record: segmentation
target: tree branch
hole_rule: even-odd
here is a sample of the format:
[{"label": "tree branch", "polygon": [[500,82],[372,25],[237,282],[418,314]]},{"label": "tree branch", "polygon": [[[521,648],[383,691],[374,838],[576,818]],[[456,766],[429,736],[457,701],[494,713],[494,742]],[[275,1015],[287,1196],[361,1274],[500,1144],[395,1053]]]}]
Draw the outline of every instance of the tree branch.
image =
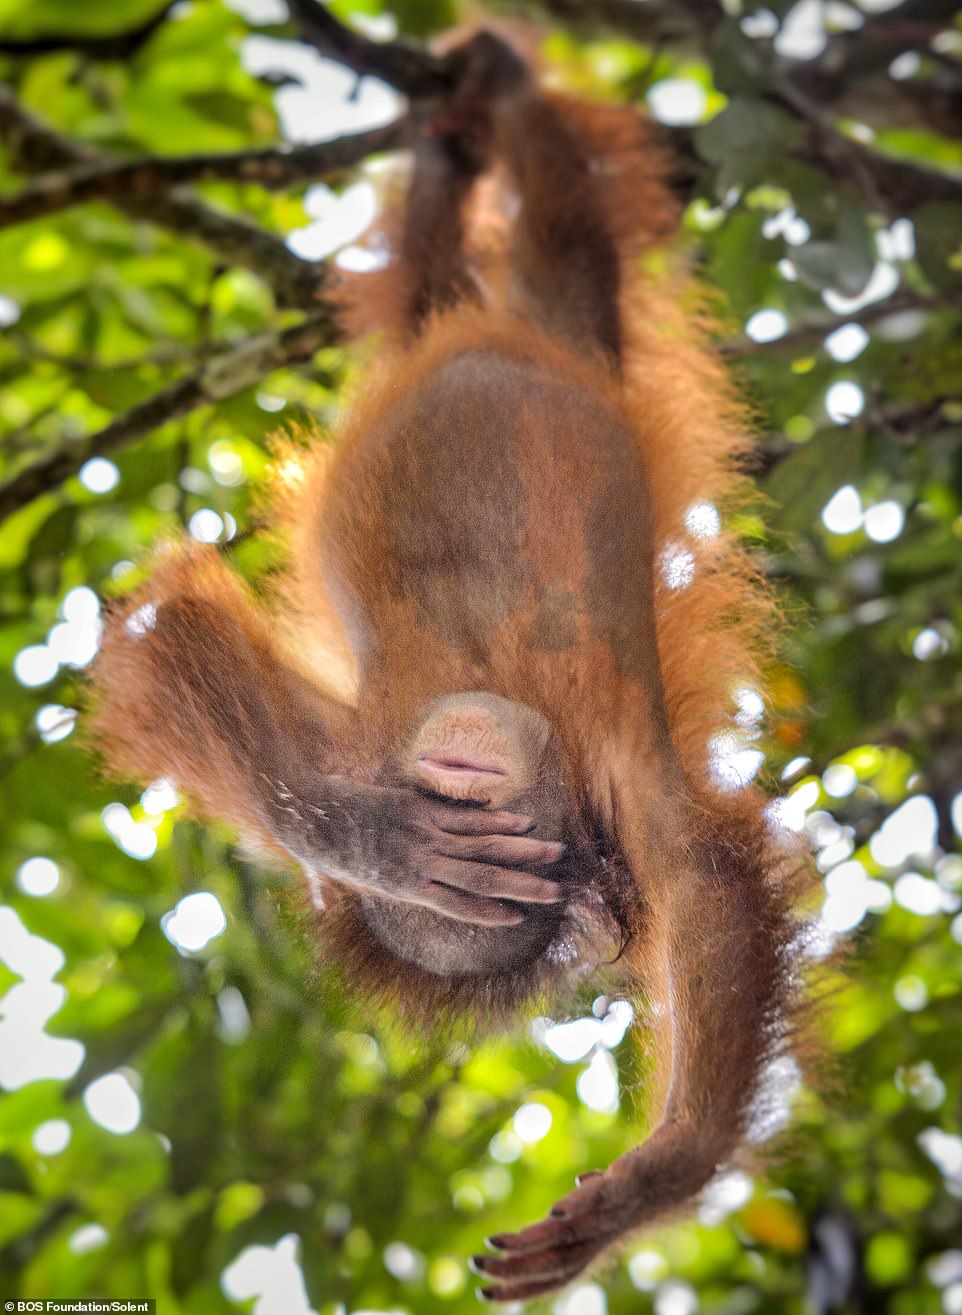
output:
[{"label": "tree branch", "polygon": [[[811,61],[784,60],[781,69],[798,88],[820,103],[834,102],[850,94],[855,83],[886,69],[893,58],[901,52],[926,48],[933,37],[953,24],[959,0],[902,0],[901,4],[881,13],[869,16],[859,29],[832,35],[820,56]],[[890,80],[888,85],[896,96],[906,91],[904,85]]]},{"label": "tree branch", "polygon": [[[128,371],[134,371],[148,367],[166,368],[173,365],[196,364],[199,359],[208,359],[214,352],[209,343],[202,344],[175,342],[159,344],[155,350],[145,354],[113,360],[90,356],[57,353],[41,347],[27,335],[8,329],[4,341],[14,348],[20,357],[50,365],[63,372],[77,374]],[[22,369],[22,360],[17,360],[0,372],[0,380],[15,376],[15,372]]]},{"label": "tree branch", "polygon": [[336,339],[336,327],[327,308],[318,309],[299,324],[279,332],[254,335],[233,348],[216,356],[192,374],[174,382],[124,412],[99,431],[79,441],[70,441],[18,472],[0,486],[0,522],[45,492],[51,491],[79,471],[91,457],[113,454],[152,430],[201,407],[221,401],[257,384],[273,370],[308,360],[318,350]]},{"label": "tree branch", "polygon": [[27,173],[84,162],[92,163],[101,158],[99,152],[83,143],[73,141],[42,122],[16,98],[11,88],[0,84],[0,137],[13,162]]},{"label": "tree branch", "polygon": [[877,208],[893,218],[912,213],[924,205],[938,201],[962,202],[962,174],[950,173],[884,154],[832,129],[839,145],[835,150],[818,141],[818,130],[791,148],[791,154],[803,162],[819,169],[842,184],[854,185],[870,207]]},{"label": "tree branch", "polygon": [[831,114],[788,79],[778,76],[769,97],[809,126],[808,134],[790,148],[790,153],[799,160],[828,174],[840,183],[853,185],[869,206],[894,217],[911,212],[929,202],[962,200],[962,174],[952,174],[884,154],[842,133]]},{"label": "tree branch", "polygon": [[180,157],[147,157],[117,161],[106,159],[74,169],[46,173],[15,195],[0,199],[0,229],[92,200],[104,200],[125,206],[163,193],[180,184],[214,181],[253,182],[273,191],[351,168],[375,153],[397,149],[404,143],[404,121],[400,120],[385,126],[316,144],[274,147],[235,153],[202,153]]},{"label": "tree branch", "polygon": [[[283,240],[248,220],[213,207],[182,188],[175,188],[169,195],[147,199],[116,197],[117,206],[131,215],[168,228],[189,239],[202,242],[223,259],[254,271],[271,285],[280,306],[303,309],[315,305],[326,289],[327,277],[325,266],[302,260],[287,248]],[[84,144],[78,144],[41,122],[19,103],[8,88],[0,86],[0,131],[11,154],[19,166],[29,171],[74,164],[95,168],[105,163],[103,155]]]},{"label": "tree branch", "polygon": [[[859,29],[829,35],[824,51],[813,61],[774,56],[770,42],[757,41],[758,55],[771,61],[772,84],[792,90],[820,107],[841,103],[845,111],[871,124],[889,121],[893,106],[898,108],[903,126],[906,113],[920,115],[927,126],[952,137],[958,126],[962,73],[954,62],[942,82],[907,80],[898,81],[884,75],[891,60],[905,50],[922,50],[930,60],[938,55],[929,48],[933,36],[953,26],[959,0],[904,0],[894,8],[868,17]],[[615,32],[649,45],[696,43],[706,57],[711,53],[711,41],[726,15],[717,0],[681,0],[671,6],[651,0],[509,0],[512,10],[544,15],[587,33]],[[960,194],[955,179],[936,170],[891,161],[889,157],[869,150],[856,164],[866,182],[872,173],[880,175],[875,194],[884,200],[884,209],[892,213],[907,200],[916,207],[930,200],[957,200]],[[799,153],[809,163],[836,177],[848,176],[845,169],[828,168],[817,141]]]},{"label": "tree branch", "polygon": [[124,32],[101,36],[79,33],[60,33],[24,38],[10,38],[0,39],[0,53],[16,56],[30,56],[68,49],[94,58],[118,60],[128,58],[145,44],[166,19],[177,0],[168,0],[157,13],[144,22]]},{"label": "tree branch", "polygon": [[296,30],[302,40],[361,76],[376,76],[412,99],[422,99],[441,94],[452,87],[453,77],[449,60],[401,40],[385,42],[374,41],[345,26],[319,0],[288,0],[288,5]]},{"label": "tree branch", "polygon": [[[887,156],[841,135],[821,109],[811,112],[816,103],[803,85],[808,64],[781,60],[773,70],[775,99],[812,126],[812,135],[792,151],[799,159],[844,182],[856,181],[870,203],[893,215],[909,213],[927,202],[962,199],[962,177]],[[288,0],[291,12],[302,38],[361,75],[376,75],[414,99],[441,93],[450,87],[453,74],[450,62],[402,42],[375,42],[342,25],[318,0]],[[534,6],[565,22],[594,30],[614,28],[638,40],[698,38],[707,40],[726,16],[716,0],[684,0],[668,7],[657,0],[591,0],[539,0]],[[951,22],[957,0],[906,0],[896,10],[869,20],[857,36],[869,28],[878,61],[891,57],[893,36],[907,22],[937,31]],[[835,69],[834,59],[842,58],[852,65],[853,75],[876,68],[854,42],[835,47],[840,38],[833,37],[819,63],[822,70]],[[530,11],[532,4],[523,2],[516,7]]]},{"label": "tree branch", "polygon": [[[953,25],[959,0],[904,0],[894,8],[868,17],[859,29],[831,34],[822,53],[814,60],[779,59],[780,73],[819,103],[835,102],[850,93],[855,82],[878,73],[901,51],[926,47],[933,36]],[[672,4],[649,0],[513,0],[508,7],[525,14],[539,13],[587,33],[618,33],[647,44],[657,41],[677,42],[696,37],[704,47],[726,15],[718,0],[680,0]],[[894,96],[908,90],[906,84],[889,83]]]},{"label": "tree branch", "polygon": [[962,310],[962,293],[927,296],[903,292],[898,292],[844,315],[813,316],[776,339],[760,343],[746,337],[741,337],[721,343],[719,349],[728,357],[746,357],[762,352],[794,349],[818,343],[837,329],[850,324],[867,326],[899,313],[910,311],[926,313],[955,309]]},{"label": "tree branch", "polygon": [[656,0],[558,0],[513,0],[507,7],[526,16],[538,14],[586,33],[616,33],[647,44],[657,41],[673,42],[697,36],[713,23],[721,20],[723,13],[713,0],[687,0],[683,3],[662,3]]}]

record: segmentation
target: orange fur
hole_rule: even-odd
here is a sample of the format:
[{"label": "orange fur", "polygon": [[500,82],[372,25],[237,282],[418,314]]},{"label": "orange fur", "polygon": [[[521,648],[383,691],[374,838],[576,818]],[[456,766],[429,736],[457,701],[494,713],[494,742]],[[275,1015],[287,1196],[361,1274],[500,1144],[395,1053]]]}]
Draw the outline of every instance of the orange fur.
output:
[{"label": "orange fur", "polygon": [[[115,769],[138,776],[171,775],[209,810],[302,859],[327,904],[319,935],[363,990],[421,1017],[465,1010],[494,1016],[613,958],[629,989],[647,999],[658,1064],[652,1099],[660,1121],[651,1140],[566,1201],[574,1222],[537,1225],[481,1265],[502,1299],[533,1297],[569,1279],[616,1235],[681,1208],[739,1148],[753,1118],[767,1065],[780,1057],[798,1027],[793,911],[806,876],[770,835],[757,791],[724,792],[710,775],[713,737],[731,728],[736,687],[757,684],[768,655],[772,603],[730,530],[697,538],[685,523],[695,503],[729,514],[742,495],[741,461],[749,446],[743,410],[706,340],[712,326],[697,292],[662,250],[676,215],[659,154],[633,112],[536,94],[507,55],[481,40],[478,63],[447,110],[443,134],[421,137],[396,264],[365,301],[384,331],[379,368],[353,399],[334,454],[315,445],[298,455],[275,497],[291,564],[271,621],[205,551],[171,560],[111,623],[97,670],[99,735]],[[363,880],[309,847],[272,808],[299,816],[314,781],[371,782],[431,698],[478,690],[533,707],[555,729],[563,753],[565,793],[586,865],[553,948],[522,971],[433,973],[378,945],[363,914]],[[521,200],[512,246],[493,241],[472,266],[471,215],[481,163],[498,168]],[[134,638],[123,622],[147,599],[169,604],[167,624]],[[337,666],[338,681],[325,681],[317,655],[323,648]],[[335,700],[335,689],[353,690],[350,709]],[[266,798],[259,777],[284,787]]]}]

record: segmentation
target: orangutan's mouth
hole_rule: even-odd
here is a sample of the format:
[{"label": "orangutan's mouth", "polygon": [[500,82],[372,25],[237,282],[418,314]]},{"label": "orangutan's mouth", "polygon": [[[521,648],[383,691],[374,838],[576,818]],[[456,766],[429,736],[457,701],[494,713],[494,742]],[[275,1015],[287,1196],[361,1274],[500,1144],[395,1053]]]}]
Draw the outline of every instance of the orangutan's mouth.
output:
[{"label": "orangutan's mouth", "polygon": [[501,777],[505,777],[508,773],[496,765],[489,763],[485,763],[462,756],[453,757],[421,755],[417,760],[418,764],[426,769],[445,772],[460,772]]}]

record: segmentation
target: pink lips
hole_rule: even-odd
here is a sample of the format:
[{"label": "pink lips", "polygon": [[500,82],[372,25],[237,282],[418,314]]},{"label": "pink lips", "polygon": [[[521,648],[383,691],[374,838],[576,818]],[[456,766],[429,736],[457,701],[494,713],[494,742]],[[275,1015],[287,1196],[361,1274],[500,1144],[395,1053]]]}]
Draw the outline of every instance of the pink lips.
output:
[{"label": "pink lips", "polygon": [[484,763],[461,756],[457,757],[435,757],[422,754],[417,760],[419,765],[429,770],[458,773],[457,772],[503,777],[508,774],[498,767],[488,763]]}]

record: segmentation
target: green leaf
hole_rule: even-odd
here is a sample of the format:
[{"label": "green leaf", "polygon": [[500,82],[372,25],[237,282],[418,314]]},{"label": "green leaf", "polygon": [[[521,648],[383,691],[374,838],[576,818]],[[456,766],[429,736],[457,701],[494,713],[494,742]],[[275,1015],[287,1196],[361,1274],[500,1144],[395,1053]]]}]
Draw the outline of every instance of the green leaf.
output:
[{"label": "green leaf", "polygon": [[799,276],[804,282],[818,291],[833,288],[853,298],[863,291],[873,273],[876,263],[873,237],[863,209],[844,200],[839,208],[834,240],[812,240],[793,250],[792,259]]},{"label": "green leaf", "polygon": [[936,203],[923,206],[913,214],[916,237],[916,252],[919,263],[934,287],[943,291],[962,291],[962,204]]},{"label": "green leaf", "polygon": [[850,482],[859,465],[862,443],[857,431],[849,429],[841,432],[829,431],[818,434],[807,443],[791,453],[776,466],[766,483],[766,493],[779,507],[778,524],[787,530],[798,530],[816,521],[822,509],[839,488]]},{"label": "green leaf", "polygon": [[762,179],[772,160],[784,152],[797,130],[796,126],[786,113],[762,100],[745,96],[737,96],[710,122],[695,130],[696,147],[703,158],[720,167],[715,187],[721,196],[732,186],[747,187]]},{"label": "green leaf", "polygon": [[759,44],[744,34],[738,21],[727,17],[717,27],[712,40],[711,55],[715,87],[726,95],[733,96],[756,93],[764,90],[770,75],[769,62]]},{"label": "green leaf", "polygon": [[29,1178],[20,1162],[10,1153],[0,1153],[0,1193],[18,1193],[29,1194],[33,1191]]}]

